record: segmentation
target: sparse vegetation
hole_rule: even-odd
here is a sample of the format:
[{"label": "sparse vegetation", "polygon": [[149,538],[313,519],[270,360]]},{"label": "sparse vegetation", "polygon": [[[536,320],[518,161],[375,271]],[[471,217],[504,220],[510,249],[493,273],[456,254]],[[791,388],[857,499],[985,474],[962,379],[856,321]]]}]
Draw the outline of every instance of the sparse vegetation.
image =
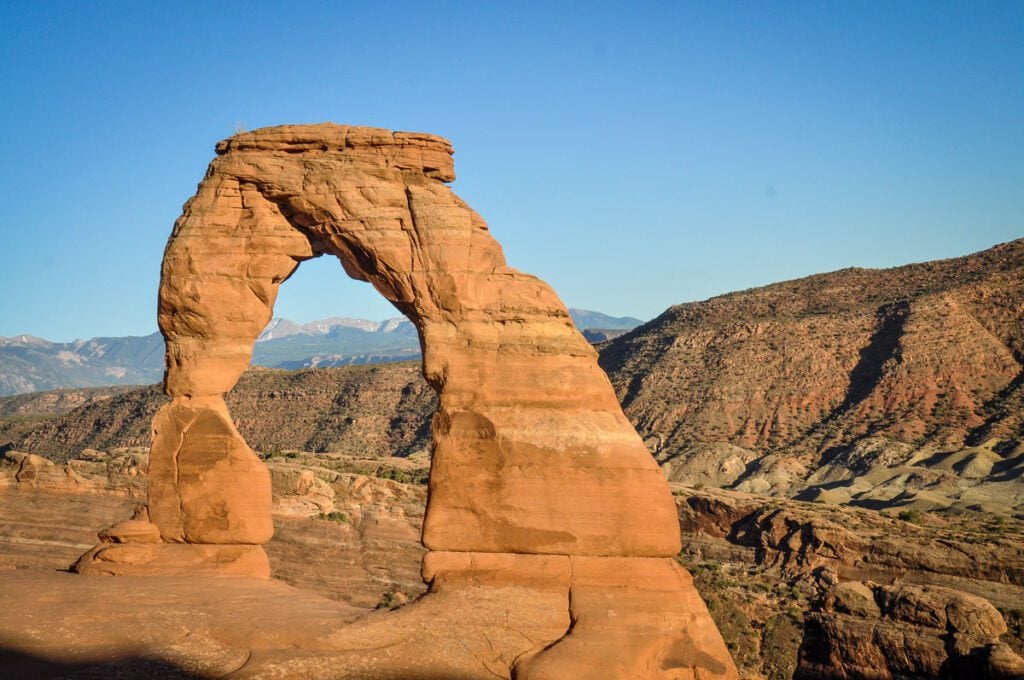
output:
[{"label": "sparse vegetation", "polygon": [[380,600],[376,606],[376,609],[393,609],[401,606],[407,603],[409,599],[407,595],[400,590],[395,589],[384,592]]},{"label": "sparse vegetation", "polygon": [[[756,566],[719,563],[715,561],[688,562],[689,555],[683,553],[677,559],[693,574],[695,586],[705,602],[739,668],[741,677],[766,677],[775,680],[792,677],[796,666],[797,652],[802,636],[802,610],[793,603],[801,596],[797,587],[779,581],[778,575]],[[736,569],[742,569],[742,573],[736,573]]]},{"label": "sparse vegetation", "polygon": [[380,467],[372,473],[379,478],[392,480],[401,483],[426,485],[429,479],[429,468],[408,470],[391,467]]},{"label": "sparse vegetation", "polygon": [[1024,656],[1024,609],[1019,608],[1015,609],[1001,609],[1008,628],[1008,632],[1004,639],[1017,654]]},{"label": "sparse vegetation", "polygon": [[917,525],[923,525],[923,516],[919,511],[912,509],[906,509],[899,512],[897,516],[902,521]]},{"label": "sparse vegetation", "polygon": [[761,668],[769,680],[788,680],[793,677],[797,664],[797,651],[802,640],[803,632],[803,613],[790,609],[785,612],[772,617],[765,622],[761,638]]}]

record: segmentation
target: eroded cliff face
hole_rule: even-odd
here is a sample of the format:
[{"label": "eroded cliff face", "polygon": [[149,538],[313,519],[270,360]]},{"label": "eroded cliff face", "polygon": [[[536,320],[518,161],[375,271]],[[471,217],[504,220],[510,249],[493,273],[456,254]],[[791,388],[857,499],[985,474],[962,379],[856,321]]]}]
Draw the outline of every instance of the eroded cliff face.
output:
[{"label": "eroded cliff face", "polygon": [[1024,521],[972,512],[922,514],[904,519],[872,510],[778,499],[728,490],[701,490],[674,484],[683,534],[688,538],[679,559],[691,571],[738,664],[741,678],[851,678],[1014,677],[1021,672],[1024,641],[1020,603],[1024,601]]},{"label": "eroded cliff face", "polygon": [[831,588],[818,611],[808,616],[796,678],[906,678],[910,679],[947,678],[1007,679],[1024,677],[1024,660],[1001,637],[1008,631],[1003,617],[987,600],[948,588],[910,585],[881,585],[869,582],[844,582]]}]

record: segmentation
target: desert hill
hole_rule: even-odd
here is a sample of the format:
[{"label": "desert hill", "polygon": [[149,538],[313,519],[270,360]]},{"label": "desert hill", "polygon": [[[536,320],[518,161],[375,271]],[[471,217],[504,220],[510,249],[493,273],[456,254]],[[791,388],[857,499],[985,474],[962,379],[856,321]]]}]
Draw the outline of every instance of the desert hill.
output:
[{"label": "desert hill", "polygon": [[[254,449],[265,453],[286,450],[344,453],[373,458],[392,456],[406,457],[429,447],[429,420],[436,407],[436,395],[422,379],[418,361],[292,371],[261,368],[249,369],[226,399],[239,430]],[[85,448],[101,449],[149,446],[151,417],[167,399],[156,385],[132,388],[97,388],[22,395],[0,399],[0,443],[38,453],[61,462]]]},{"label": "desert hill", "polygon": [[764,451],[786,448],[816,451],[846,445],[863,435],[883,435],[900,441],[962,445],[992,438],[1011,439],[1024,433],[1022,414],[1009,406],[1020,401],[1024,365],[1024,239],[965,257],[882,270],[848,269],[721,296],[706,301],[679,305],[602,349],[600,361],[614,381],[624,405],[648,434],[663,438],[662,446],[681,450],[694,442],[723,441]]},{"label": "desert hill", "polygon": [[[652,321],[602,346],[600,362],[612,379],[625,410],[660,461],[671,465],[673,478],[757,491],[794,492],[811,482],[847,498],[858,493],[857,473],[905,467],[907,475],[918,474],[922,488],[945,483],[948,473],[1013,481],[1024,471],[1024,409],[1024,239],[964,257],[881,270],[847,269],[675,306]],[[885,479],[860,480],[875,486]]]}]

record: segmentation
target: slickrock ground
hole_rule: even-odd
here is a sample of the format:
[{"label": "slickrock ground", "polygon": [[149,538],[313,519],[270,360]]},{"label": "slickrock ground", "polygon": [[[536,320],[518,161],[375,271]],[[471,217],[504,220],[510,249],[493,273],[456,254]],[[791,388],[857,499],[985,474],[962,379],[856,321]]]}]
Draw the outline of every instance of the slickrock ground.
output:
[{"label": "slickrock ground", "polygon": [[312,647],[327,631],[365,615],[366,611],[279,583],[235,577],[153,576],[112,578],[30,570],[3,574],[1,586],[6,614],[0,626],[0,675],[11,678],[49,678],[66,677],[107,678],[214,678],[232,676],[249,663],[255,650],[295,650]]},{"label": "slickrock ground", "polygon": [[[324,663],[316,650],[326,631],[379,607],[398,607],[422,594],[420,533],[425,496],[426,459],[363,459],[337,454],[296,454],[267,457],[274,484],[274,537],[267,547],[276,583],[272,590],[255,583],[231,586],[228,607],[208,608],[202,586],[174,604],[158,594],[175,582],[74,577],[61,572],[95,541],[95,530],[127,515],[145,498],[144,451],[90,452],[63,465],[23,454],[7,454],[0,465],[0,596],[9,612],[33,611],[33,619],[4,616],[2,669],[83,673],[112,648],[127,656],[112,666],[105,661],[93,670],[95,677],[199,670],[215,675],[241,667],[251,648],[254,659],[281,660],[280,646],[305,649],[298,665]],[[1009,628],[972,646],[975,669],[989,668],[989,657],[1009,668],[1024,651],[1024,522],[969,512],[918,513],[905,521],[889,513],[764,497],[735,491],[700,489],[674,484],[685,548],[677,559],[690,570],[745,678],[789,678],[797,669],[805,630],[818,657],[803,655],[819,674],[823,649],[839,660],[874,642],[863,631],[907,630],[908,623],[889,614],[872,619],[836,610],[833,589],[867,581],[870,588],[919,587],[952,589],[951,598],[984,598],[990,619]],[[942,630],[925,626],[913,663],[924,671],[950,659],[939,655]],[[103,621],[121,620],[128,606],[147,612],[147,601],[160,609],[150,623],[104,628]],[[112,582],[124,585],[103,598],[104,609],[88,609],[84,604]],[[81,650],[71,653],[64,638],[72,630]],[[187,637],[184,626],[195,619],[204,623]],[[152,640],[141,650],[139,639]]]}]

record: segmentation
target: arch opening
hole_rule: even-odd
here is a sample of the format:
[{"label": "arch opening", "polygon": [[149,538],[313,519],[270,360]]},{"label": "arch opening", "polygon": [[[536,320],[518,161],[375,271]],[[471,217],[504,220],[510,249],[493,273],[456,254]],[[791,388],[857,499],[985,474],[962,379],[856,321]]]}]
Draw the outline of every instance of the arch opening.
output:
[{"label": "arch opening", "polygon": [[[224,397],[235,425],[254,452],[264,461],[287,455],[312,462],[305,454],[335,453],[345,460],[335,460],[327,466],[338,471],[367,471],[370,460],[380,461],[379,474],[427,482],[431,415],[436,409],[436,392],[423,381],[420,339],[415,327],[368,284],[347,277],[335,257],[323,256],[303,261],[280,287],[272,310],[273,320],[259,333],[247,371]],[[282,490],[287,483],[272,468],[275,490]],[[313,306],[299,307],[310,297],[317,297]],[[281,508],[280,499],[275,498],[275,508]],[[415,514],[422,518],[423,507]]]},{"label": "arch opening", "polygon": [[397,309],[366,282],[356,280],[349,276],[336,258],[325,256],[319,256],[303,262],[286,282],[282,282],[275,305],[274,316],[303,323],[336,317],[346,317],[376,321],[381,321],[403,315]]}]

